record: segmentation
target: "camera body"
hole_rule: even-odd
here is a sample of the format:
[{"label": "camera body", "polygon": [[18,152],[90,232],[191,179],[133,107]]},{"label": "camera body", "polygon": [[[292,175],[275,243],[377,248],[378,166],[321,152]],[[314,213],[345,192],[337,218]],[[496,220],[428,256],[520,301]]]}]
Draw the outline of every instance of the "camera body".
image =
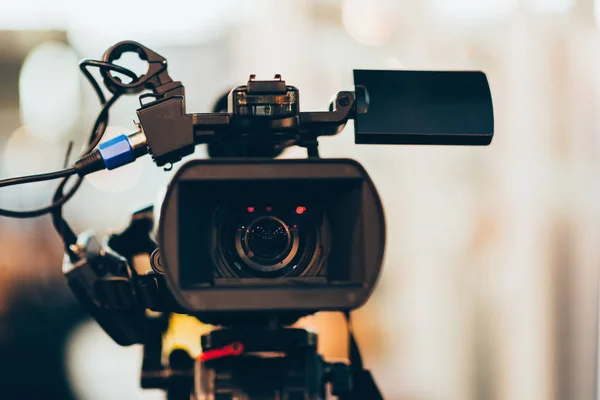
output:
[{"label": "camera body", "polygon": [[[101,60],[84,60],[79,65],[94,88],[102,105],[86,149],[72,167],[55,172],[1,180],[0,187],[61,178],[50,206],[28,211],[0,210],[0,215],[25,218],[49,214],[65,248],[63,272],[74,295],[115,342],[121,345],[143,344],[142,388],[167,390],[167,397],[174,400],[205,399],[325,399],[327,386],[338,399],[383,399],[369,371],[364,368],[350,324],[350,312],[364,304],[373,292],[382,268],[386,237],[384,210],[372,179],[358,162],[346,159],[320,159],[318,138],[339,134],[353,118],[355,144],[490,145],[494,124],[491,94],[485,74],[477,71],[396,71],[354,70],[354,91],[339,91],[325,111],[300,111],[299,90],[276,75],[272,80],[257,80],[254,75],[218,100],[210,113],[187,113],[184,85],[168,76],[166,58],[134,41],[123,41],[108,49]],[[176,172],[167,189],[161,205],[137,211],[126,230],[102,240],[89,230],[77,236],[63,216],[62,206],[75,194],[85,175],[104,169],[116,169],[149,153],[156,165],[168,169],[193,152],[197,145],[207,145],[209,159],[188,161]],[[344,312],[348,322],[349,363],[326,361],[317,353],[317,334],[290,327],[300,317],[323,310]],[[173,313],[191,314],[206,323],[221,326],[201,336],[202,355],[197,356],[178,348],[164,362],[163,339]],[[139,96],[137,132],[100,143],[108,123],[109,109],[121,95],[147,92]],[[149,66],[145,74],[139,75],[114,63],[126,52],[137,53]],[[305,147],[307,159],[275,159],[290,146]],[[108,101],[88,67],[97,67],[111,96]],[[76,173],[79,180],[66,191],[67,180]],[[126,83],[117,74],[131,78]]]},{"label": "camera body", "polygon": [[[211,113],[186,113],[184,85],[169,78],[166,59],[136,42],[128,41],[115,44],[104,54],[101,72],[108,90],[116,96],[151,91],[140,96],[138,133],[120,139],[104,161],[106,168],[114,168],[149,153],[157,166],[170,166],[193,152],[196,145],[206,145],[210,159],[189,161],[178,170],[169,185],[161,207],[157,226],[153,226],[153,210],[136,213],[129,228],[102,244],[87,233],[80,236],[77,244],[73,233],[65,242],[66,254],[64,272],[74,292],[116,342],[123,344],[143,343],[149,311],[188,313],[215,325],[289,325],[302,316],[322,310],[350,311],[366,303],[380,274],[385,245],[384,210],[372,180],[361,166],[353,160],[319,158],[318,137],[338,135],[350,119],[354,119],[354,138],[356,144],[487,145],[492,142],[494,122],[492,100],[486,75],[479,71],[405,71],[354,70],[354,91],[339,91],[326,111],[300,111],[300,91],[277,75],[271,80],[258,80],[252,74],[246,85],[237,86],[218,100]],[[150,64],[147,73],[126,84],[111,74],[112,62],[126,52],[135,52]],[[306,147],[308,159],[275,159],[287,146]],[[59,221],[57,230],[65,232],[66,223]]]},{"label": "camera body", "polygon": [[385,226],[383,208],[373,182],[361,165],[354,161],[341,159],[225,160],[193,160],[182,166],[169,185],[162,205],[157,236],[160,257],[167,283],[177,302],[190,314],[240,312],[264,312],[273,313],[293,311],[308,314],[321,310],[351,310],[363,305],[371,293],[379,275],[385,249]]}]

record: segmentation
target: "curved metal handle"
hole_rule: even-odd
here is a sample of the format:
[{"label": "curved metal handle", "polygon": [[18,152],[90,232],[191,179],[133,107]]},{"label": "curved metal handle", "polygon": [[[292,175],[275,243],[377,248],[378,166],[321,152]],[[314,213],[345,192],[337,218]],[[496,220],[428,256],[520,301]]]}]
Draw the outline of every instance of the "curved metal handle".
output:
[{"label": "curved metal handle", "polygon": [[122,54],[129,52],[137,53],[141,60],[148,61],[148,70],[137,79],[129,83],[124,83],[117,77],[112,75],[108,69],[101,69],[101,73],[104,79],[106,87],[113,93],[120,91],[131,94],[138,93],[146,89],[150,89],[156,92],[155,89],[173,81],[167,74],[167,60],[163,57],[155,52],[135,41],[122,41],[109,48],[104,54],[102,58],[103,61],[111,63],[120,58]]}]

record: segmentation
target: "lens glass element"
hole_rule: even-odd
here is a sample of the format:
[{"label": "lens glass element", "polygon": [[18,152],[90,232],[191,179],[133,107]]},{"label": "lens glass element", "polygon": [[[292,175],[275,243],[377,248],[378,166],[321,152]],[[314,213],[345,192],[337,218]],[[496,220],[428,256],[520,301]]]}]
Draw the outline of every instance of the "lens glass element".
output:
[{"label": "lens glass element", "polygon": [[266,217],[261,217],[254,221],[246,230],[244,237],[248,257],[277,262],[279,258],[286,256],[291,244],[291,235],[288,226],[281,220],[271,215]]},{"label": "lens glass element", "polygon": [[217,268],[215,276],[226,278],[272,278],[316,275],[320,273],[323,259],[322,254],[321,232],[326,228],[320,208],[298,201],[284,201],[270,197],[266,199],[251,199],[244,201],[237,200],[222,204],[215,212],[214,221],[216,229],[213,246]]}]

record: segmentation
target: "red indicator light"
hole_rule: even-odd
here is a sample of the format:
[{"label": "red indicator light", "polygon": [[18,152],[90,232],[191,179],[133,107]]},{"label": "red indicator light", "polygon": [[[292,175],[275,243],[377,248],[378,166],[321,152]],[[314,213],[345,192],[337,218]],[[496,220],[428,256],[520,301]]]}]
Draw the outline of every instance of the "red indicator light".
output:
[{"label": "red indicator light", "polygon": [[255,211],[255,208],[253,207],[247,207],[247,212],[251,213]]},{"label": "red indicator light", "polygon": [[266,207],[266,211],[271,212],[272,211],[272,207],[268,206]]},{"label": "red indicator light", "polygon": [[300,206],[299,205],[296,209],[296,213],[300,215],[302,214],[306,211],[306,207]]}]

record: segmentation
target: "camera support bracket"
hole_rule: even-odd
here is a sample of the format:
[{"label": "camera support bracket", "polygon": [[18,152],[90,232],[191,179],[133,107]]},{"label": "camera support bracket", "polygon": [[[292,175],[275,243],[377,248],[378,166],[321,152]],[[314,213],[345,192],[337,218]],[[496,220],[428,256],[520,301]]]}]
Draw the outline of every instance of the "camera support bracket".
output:
[{"label": "camera support bracket", "polygon": [[120,58],[122,54],[129,52],[133,52],[137,53],[140,59],[148,62],[148,69],[147,73],[128,83],[124,83],[120,78],[111,74],[109,70],[101,69],[101,73],[104,79],[105,85],[113,94],[118,91],[123,91],[129,94],[139,93],[146,89],[151,89],[153,97],[161,97],[184,96],[184,89],[181,82],[174,82],[169,75],[167,71],[167,60],[160,55],[146,47],[134,41],[122,41],[109,48],[103,55],[102,60],[111,63]]},{"label": "camera support bracket", "polygon": [[[208,144],[210,157],[277,157],[286,147],[299,146],[307,148],[308,157],[318,157],[318,137],[335,135],[342,131],[349,119],[355,119],[355,142],[361,144],[430,144],[485,145],[490,143],[493,136],[493,110],[489,86],[485,74],[474,71],[388,71],[354,70],[355,91],[342,91],[337,94],[328,111],[300,112],[298,88],[288,85],[278,74],[271,80],[258,80],[251,74],[246,85],[237,86],[218,101],[212,113],[187,114],[185,104],[185,91],[181,82],[174,82],[167,73],[167,59],[136,42],[125,41],[112,46],[103,56],[103,61],[112,62],[126,52],[134,52],[149,64],[147,73],[128,83],[124,83],[107,69],[101,70],[106,86],[113,92],[139,93],[148,89],[152,92],[140,96],[140,107],[137,112],[141,127],[147,139],[147,149],[158,166],[172,164],[193,152],[196,144]],[[150,102],[144,104],[142,100],[151,98]]]},{"label": "camera support bracket", "polygon": [[[246,85],[240,86],[228,93],[229,100],[226,112],[186,114],[185,90],[181,82],[173,81],[167,70],[167,60],[161,55],[134,41],[123,41],[109,48],[103,55],[103,61],[112,63],[125,53],[133,52],[149,63],[147,72],[127,84],[107,69],[101,70],[105,85],[113,94],[118,91],[134,94],[150,89],[150,93],[140,95],[140,107],[137,111],[140,125],[147,139],[147,147],[158,167],[175,163],[183,157],[192,153],[195,145],[205,143],[213,150],[219,146],[231,149],[224,155],[263,156],[275,157],[286,147],[297,145],[307,148],[311,157],[317,156],[318,136],[337,134],[342,130],[348,119],[354,117],[356,94],[352,92],[340,92],[331,106],[329,112],[300,112],[298,91],[295,87],[286,85],[279,74],[272,80],[259,81],[252,74]],[[361,104],[368,103],[368,94],[361,90]],[[242,152],[231,150],[239,142],[244,143]]]}]

